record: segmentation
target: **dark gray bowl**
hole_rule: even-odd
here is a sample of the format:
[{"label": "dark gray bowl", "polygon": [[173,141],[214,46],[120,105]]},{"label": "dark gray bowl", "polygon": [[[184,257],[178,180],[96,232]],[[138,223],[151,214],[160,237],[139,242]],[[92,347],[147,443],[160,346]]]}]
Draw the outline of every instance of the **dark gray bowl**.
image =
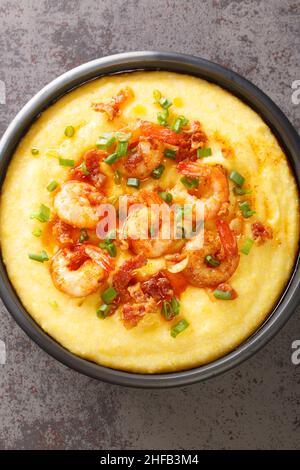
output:
[{"label": "dark gray bowl", "polygon": [[[288,157],[299,188],[300,184],[300,164],[299,159],[300,139],[295,130],[280,109],[258,88],[234,72],[206,60],[182,54],[153,52],[146,51],[120,54],[98,59],[82,65],[64,74],[50,83],[25,105],[7,129],[0,143],[0,183],[4,180],[6,170],[17,144],[33,122],[48,106],[75,87],[100,76],[128,71],[161,69],[193,75],[215,83],[230,91],[259,113],[276,135]],[[294,311],[298,303],[300,291],[299,252],[298,258],[289,282],[269,317],[256,332],[232,352],[221,358],[206,365],[185,371],[163,374],[139,374],[129,373],[104,367],[76,356],[57,343],[37,325],[22,305],[10,282],[2,258],[0,262],[0,295],[8,310],[21,327],[41,348],[64,364],[80,372],[97,379],[126,386],[150,388],[159,388],[186,385],[215,376],[242,362],[256,352],[276,334]]]}]

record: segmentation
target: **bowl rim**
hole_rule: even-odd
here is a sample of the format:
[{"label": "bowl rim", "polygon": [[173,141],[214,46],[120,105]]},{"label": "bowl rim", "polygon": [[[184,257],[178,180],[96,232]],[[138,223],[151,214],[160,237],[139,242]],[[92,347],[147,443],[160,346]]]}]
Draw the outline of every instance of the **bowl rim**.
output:
[{"label": "bowl rim", "polygon": [[[151,51],[138,51],[111,55],[88,62],[68,71],[52,81],[34,96],[20,111],[8,127],[0,142],[0,186],[2,187],[8,165],[16,147],[33,122],[44,110],[69,91],[87,82],[102,76],[119,73],[150,70],[163,70],[196,76],[217,84],[242,100],[259,114],[277,137],[289,160],[299,189],[300,183],[300,161],[299,157],[300,139],[296,131],[285,115],[271,99],[257,87],[238,74],[222,66],[202,58],[180,53]],[[164,388],[187,385],[216,376],[238,365],[251,356],[269,341],[283,326],[299,304],[300,288],[299,249],[292,275],[280,298],[270,314],[264,322],[249,338],[228,354],[207,364],[190,369],[170,373],[148,374],[132,373],[103,366],[79,357],[67,350],[46,333],[33,319],[22,304],[9,280],[1,253],[0,266],[0,295],[6,308],[26,334],[46,352],[63,364],[90,377],[110,383],[137,388]]]}]

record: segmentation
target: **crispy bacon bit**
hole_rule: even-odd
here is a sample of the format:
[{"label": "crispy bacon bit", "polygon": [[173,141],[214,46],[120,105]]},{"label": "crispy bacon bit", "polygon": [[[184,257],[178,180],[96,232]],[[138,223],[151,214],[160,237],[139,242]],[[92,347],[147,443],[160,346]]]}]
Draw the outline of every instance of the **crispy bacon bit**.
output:
[{"label": "crispy bacon bit", "polygon": [[52,233],[54,237],[60,244],[65,245],[74,244],[76,239],[78,238],[77,233],[78,231],[58,218],[57,216],[53,221],[52,224]]},{"label": "crispy bacon bit", "polygon": [[125,304],[123,305],[122,314],[122,319],[127,326],[129,327],[133,327],[137,325],[141,318],[145,315],[146,311],[146,307],[144,303],[137,303],[133,304]]},{"label": "crispy bacon bit", "polygon": [[124,87],[126,88],[122,89],[114,96],[111,99],[108,103],[92,103],[93,109],[98,112],[104,112],[107,114],[108,120],[113,120],[116,116],[120,114],[120,107],[130,98],[134,96],[133,91],[128,87]]},{"label": "crispy bacon bit", "polygon": [[170,282],[166,276],[161,272],[159,272],[148,280],[143,282],[141,286],[142,291],[148,296],[154,299],[158,302],[165,300],[169,300],[173,297],[174,293]]},{"label": "crispy bacon bit", "polygon": [[208,139],[206,135],[202,128],[202,127],[199,121],[193,121],[190,126],[189,130],[182,131],[190,135],[191,147],[192,151],[194,149],[202,148],[206,143]]},{"label": "crispy bacon bit", "polygon": [[119,268],[115,273],[113,277],[113,286],[118,292],[121,297],[128,297],[128,293],[127,289],[129,284],[132,280],[134,276],[134,271],[139,268],[143,267],[147,262],[147,258],[143,255],[137,255],[136,257],[126,260]]},{"label": "crispy bacon bit", "polygon": [[102,187],[105,181],[106,177],[103,173],[101,173],[99,164],[108,154],[103,150],[99,150],[93,149],[86,152],[83,157],[79,165],[72,169],[71,169],[70,173],[71,179],[75,179],[80,181],[84,181],[95,186],[98,190]]},{"label": "crispy bacon bit", "polygon": [[258,240],[265,243],[266,239],[272,239],[273,237],[272,229],[270,228],[265,227],[261,222],[256,222],[251,225],[251,227],[253,236],[255,240]]},{"label": "crispy bacon bit", "polygon": [[88,260],[88,257],[84,249],[84,245],[78,245],[73,247],[72,252],[69,257],[69,261],[68,266],[70,270],[75,270],[79,269],[82,264],[87,260]]},{"label": "crispy bacon bit", "polygon": [[238,296],[237,292],[230,286],[231,285],[227,283],[223,283],[219,285],[218,285],[217,289],[222,291],[225,292],[230,292],[231,294],[231,299],[233,300],[237,298]]}]

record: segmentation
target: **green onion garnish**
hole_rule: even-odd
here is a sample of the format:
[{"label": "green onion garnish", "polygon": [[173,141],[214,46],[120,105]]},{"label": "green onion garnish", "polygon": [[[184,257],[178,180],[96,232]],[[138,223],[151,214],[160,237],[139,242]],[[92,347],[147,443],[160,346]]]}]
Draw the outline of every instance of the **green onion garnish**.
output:
[{"label": "green onion garnish", "polygon": [[178,116],[175,120],[173,124],[172,125],[172,130],[177,133],[179,133],[181,130],[183,126],[185,126],[188,122],[188,120],[183,116]]},{"label": "green onion garnish", "polygon": [[53,192],[58,186],[58,183],[54,180],[52,181],[48,184],[47,189],[49,192]]},{"label": "green onion garnish", "polygon": [[122,157],[126,155],[128,146],[128,142],[126,141],[119,141],[117,145],[116,152],[118,158]]},{"label": "green onion garnish", "polygon": [[212,152],[211,148],[207,147],[208,148],[198,148],[197,151],[197,158],[203,158],[209,156],[213,155],[212,154]]},{"label": "green onion garnish", "polygon": [[117,153],[115,152],[111,154],[103,160],[105,163],[110,165],[116,162],[118,159],[119,158]]},{"label": "green onion garnish", "polygon": [[65,159],[60,157],[59,159],[59,163],[62,167],[63,166],[73,167],[75,164],[74,160],[69,159]]},{"label": "green onion garnish", "polygon": [[165,169],[165,166],[161,164],[162,165],[160,165],[156,168],[153,170],[151,174],[152,178],[156,179],[160,179]]},{"label": "green onion garnish", "polygon": [[164,156],[167,158],[174,160],[176,160],[176,157],[177,151],[170,149],[165,149],[164,152]]},{"label": "green onion garnish", "polygon": [[82,243],[88,240],[89,240],[89,236],[87,230],[85,229],[80,229],[79,242]]},{"label": "green onion garnish", "polygon": [[165,192],[160,192],[158,193],[161,198],[166,202],[169,204],[172,202],[173,198],[171,193],[167,192],[163,191]]},{"label": "green onion garnish", "polygon": [[180,308],[180,303],[176,297],[172,297],[171,301],[171,305],[173,310],[173,312],[175,316],[179,314]]},{"label": "green onion garnish", "polygon": [[39,228],[35,228],[32,232],[32,234],[36,237],[40,237],[42,235],[43,231]]},{"label": "green onion garnish", "polygon": [[97,148],[102,149],[106,149],[112,145],[115,141],[116,140],[114,134],[112,133],[103,133],[99,138],[96,143]]},{"label": "green onion garnish", "polygon": [[172,101],[165,97],[161,97],[159,100],[159,103],[162,108],[167,109],[172,105]]},{"label": "green onion garnish", "polygon": [[50,208],[49,208],[43,204],[41,204],[40,208],[38,213],[32,214],[31,217],[32,219],[36,219],[43,223],[48,222],[50,218],[51,213]]},{"label": "green onion garnish", "polygon": [[162,313],[163,315],[168,321],[173,319],[174,317],[175,316],[179,314],[180,306],[180,304],[177,298],[175,297],[173,297],[170,302],[168,301],[164,301],[162,307]]},{"label": "green onion garnish", "polygon": [[117,291],[112,287],[110,287],[104,291],[101,295],[101,297],[104,303],[107,304],[111,304],[113,301],[118,295]]},{"label": "green onion garnish", "polygon": [[100,248],[104,249],[108,252],[111,257],[116,257],[117,251],[115,244],[111,242],[105,241],[106,242],[101,242],[99,245]]},{"label": "green onion garnish", "polygon": [[65,136],[70,138],[74,135],[75,131],[74,127],[72,126],[67,126],[64,132]]},{"label": "green onion garnish", "polygon": [[244,218],[248,218],[255,214],[256,212],[250,209],[250,206],[248,201],[244,201],[244,202],[239,203],[239,207],[241,211]]},{"label": "green onion garnish", "polygon": [[180,321],[176,324],[176,325],[172,327],[171,332],[171,336],[174,338],[176,338],[176,336],[185,330],[189,325],[188,321],[184,319]]},{"label": "green onion garnish", "polygon": [[234,182],[237,186],[242,186],[244,184],[245,180],[245,179],[241,174],[234,170],[230,173],[229,178],[230,180]]},{"label": "green onion garnish", "polygon": [[39,149],[35,148],[32,148],[31,150],[31,154],[35,156],[39,155]]},{"label": "green onion garnish", "polygon": [[136,178],[128,178],[126,184],[129,187],[139,188],[140,184],[140,180]]},{"label": "green onion garnish", "polygon": [[232,296],[231,292],[219,290],[220,289],[215,289],[213,293],[215,297],[216,298],[222,300],[232,300]]},{"label": "green onion garnish", "polygon": [[160,100],[162,96],[160,91],[156,89],[154,90],[153,91],[153,95],[155,102],[155,103],[159,103],[159,99]]},{"label": "green onion garnish", "polygon": [[217,267],[220,266],[220,261],[215,258],[211,255],[207,255],[205,258],[205,260],[206,264],[207,264],[213,267]]},{"label": "green onion garnish", "polygon": [[103,319],[104,319],[109,315],[110,307],[111,309],[110,305],[104,304],[102,304],[97,310],[96,315],[97,313],[98,318]]},{"label": "green onion garnish", "polygon": [[117,185],[121,184],[121,181],[122,177],[121,172],[117,169],[116,171],[115,169],[114,176],[114,183]]},{"label": "green onion garnish", "polygon": [[193,189],[198,187],[199,185],[199,180],[196,178],[192,178],[184,176],[180,180],[184,186],[188,188],[189,189]]},{"label": "green onion garnish", "polygon": [[128,133],[117,131],[115,134],[116,139],[120,142],[128,142],[128,141],[132,136],[132,134],[130,133]]},{"label": "green onion garnish", "polygon": [[167,109],[164,109],[164,110],[158,113],[157,114],[157,120],[159,124],[163,126],[167,126],[168,122],[169,113]]},{"label": "green onion garnish", "polygon": [[235,195],[240,195],[251,194],[251,189],[249,189],[238,187],[234,187],[233,191]]},{"label": "green onion garnish", "polygon": [[111,241],[116,239],[117,233],[116,235],[116,231],[117,230],[113,229],[109,231],[106,236],[106,240],[109,242],[111,242]]},{"label": "green onion garnish", "polygon": [[247,238],[249,239],[246,239],[241,249],[241,252],[246,255],[248,255],[254,243],[254,240]]},{"label": "green onion garnish", "polygon": [[49,260],[49,258],[46,252],[47,251],[42,250],[39,254],[29,254],[28,257],[32,260],[34,260],[42,263]]},{"label": "green onion garnish", "polygon": [[166,320],[170,320],[174,317],[172,307],[171,305],[168,301],[164,301],[162,307],[162,313]]},{"label": "green onion garnish", "polygon": [[84,160],[79,167],[78,167],[83,174],[87,176],[90,174],[89,169],[88,171],[86,163]]}]

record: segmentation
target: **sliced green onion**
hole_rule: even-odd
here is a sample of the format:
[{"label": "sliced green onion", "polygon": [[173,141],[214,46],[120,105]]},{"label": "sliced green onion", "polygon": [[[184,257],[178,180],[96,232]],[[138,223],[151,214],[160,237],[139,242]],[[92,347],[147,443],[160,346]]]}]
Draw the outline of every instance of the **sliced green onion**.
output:
[{"label": "sliced green onion", "polygon": [[175,337],[182,332],[189,326],[189,322],[187,320],[183,319],[184,320],[179,321],[176,325],[172,327],[171,331],[171,335],[173,338],[177,338]]},{"label": "sliced green onion", "polygon": [[107,233],[106,238],[107,241],[110,242],[113,240],[115,240],[117,235],[116,232],[116,230],[114,229],[112,230],[111,230]]},{"label": "sliced green onion", "polygon": [[126,155],[128,146],[128,142],[126,141],[119,141],[117,145],[116,152],[118,158],[122,157]]},{"label": "sliced green onion", "polygon": [[207,147],[208,148],[198,148],[197,151],[197,157],[198,159],[203,158],[209,156],[213,155],[212,154],[212,152],[211,148]]},{"label": "sliced green onion", "polygon": [[70,138],[74,135],[75,131],[74,127],[72,126],[67,126],[64,132],[65,136]]},{"label": "sliced green onion", "polygon": [[177,152],[176,150],[168,149],[166,148],[164,151],[164,156],[167,158],[174,160],[176,160],[176,156]]},{"label": "sliced green onion", "polygon": [[171,302],[171,307],[172,305],[173,312],[175,316],[179,314],[180,310],[180,303],[176,297],[172,297]]},{"label": "sliced green onion", "polygon": [[88,240],[89,240],[89,236],[87,230],[85,229],[80,229],[79,242],[82,243]]},{"label": "sliced green onion", "polygon": [[159,99],[160,100],[162,96],[160,91],[158,89],[154,89],[156,90],[153,90],[153,98],[154,96],[155,103],[159,103]]},{"label": "sliced green onion", "polygon": [[240,195],[251,194],[251,189],[249,189],[238,187],[234,187],[233,191],[235,195]]},{"label": "sliced green onion", "polygon": [[247,238],[249,239],[246,239],[241,249],[241,252],[246,255],[248,255],[254,243],[254,240]]},{"label": "sliced green onion", "polygon": [[118,295],[117,291],[112,287],[110,287],[104,291],[101,295],[101,297],[104,303],[107,304],[111,304],[113,301]]},{"label": "sliced green onion", "polygon": [[255,214],[256,212],[250,209],[250,206],[248,201],[244,201],[244,202],[239,203],[239,207],[241,211],[244,218],[248,218]]},{"label": "sliced green onion", "polygon": [[53,192],[58,186],[58,183],[54,180],[52,181],[48,184],[47,189],[49,192]]},{"label": "sliced green onion", "polygon": [[49,208],[43,204],[41,204],[40,208],[38,213],[32,214],[31,217],[32,219],[36,219],[43,223],[48,222],[50,218],[51,213],[50,208]]},{"label": "sliced green onion", "polygon": [[129,187],[139,188],[140,184],[140,180],[136,178],[128,178],[127,181],[126,185]]},{"label": "sliced green onion", "polygon": [[172,130],[177,133],[179,133],[181,130],[183,126],[185,126],[188,122],[188,120],[183,116],[178,116],[175,120],[173,124],[172,125]]},{"label": "sliced green onion", "polygon": [[28,257],[32,260],[43,263],[44,262],[49,260],[49,256],[47,255],[46,251],[42,250],[39,254],[29,254]]},{"label": "sliced green onion", "polygon": [[103,160],[105,163],[110,165],[116,162],[118,159],[119,158],[117,153],[115,152],[111,154]]},{"label": "sliced green onion", "polygon": [[88,171],[86,163],[84,160],[79,167],[78,167],[83,174],[87,176],[90,174],[89,169]]},{"label": "sliced green onion", "polygon": [[59,159],[59,163],[62,167],[63,166],[73,167],[75,164],[74,160],[69,159],[65,159],[60,157]]},{"label": "sliced green onion", "polygon": [[230,180],[234,182],[237,186],[242,186],[244,184],[245,180],[245,179],[241,174],[234,170],[230,173],[229,178]]},{"label": "sliced green onion", "polygon": [[35,156],[39,155],[40,151],[39,153],[39,149],[35,148],[32,148],[31,150],[31,154]]},{"label": "sliced green onion", "polygon": [[171,305],[168,301],[164,301],[162,307],[162,313],[166,320],[170,320],[174,317],[173,310]]},{"label": "sliced green onion", "polygon": [[103,149],[105,149],[109,148],[115,141],[116,140],[114,134],[112,133],[103,133],[99,138],[96,143],[97,148],[105,150]]},{"label": "sliced green onion", "polygon": [[35,228],[32,232],[32,234],[36,237],[40,237],[42,235],[43,231],[39,228]]},{"label": "sliced green onion", "polygon": [[206,264],[207,264],[213,267],[217,267],[220,266],[220,261],[215,258],[211,255],[207,255],[205,258],[205,260]]},{"label": "sliced green onion", "polygon": [[167,109],[172,105],[172,101],[165,97],[161,97],[159,100],[159,103],[162,108]]},{"label": "sliced green onion", "polygon": [[96,315],[97,313],[98,318],[103,319],[105,319],[109,314],[109,313],[111,306],[106,304],[102,304],[97,310]]},{"label": "sliced green onion", "polygon": [[130,133],[128,133],[117,131],[115,134],[116,139],[120,142],[128,142],[128,141],[132,136],[132,134]]},{"label": "sliced green onion", "polygon": [[158,193],[161,198],[166,202],[169,204],[172,202],[173,198],[172,194],[168,192],[160,192]]},{"label": "sliced green onion", "polygon": [[219,290],[220,289],[215,289],[213,293],[215,297],[216,298],[222,300],[232,300],[232,296],[231,292]]},{"label": "sliced green onion", "polygon": [[116,247],[114,243],[109,243],[107,244],[106,245],[106,249],[111,257],[116,257],[117,253],[117,251]]},{"label": "sliced green onion", "polygon": [[164,109],[164,110],[158,113],[157,114],[157,120],[159,124],[163,126],[167,126],[168,122],[169,113],[167,109]]},{"label": "sliced green onion", "polygon": [[192,178],[184,176],[180,180],[184,186],[188,188],[189,189],[193,189],[198,187],[199,185],[199,180],[196,178]]},{"label": "sliced green onion", "polygon": [[116,185],[120,185],[121,184],[122,176],[120,170],[116,169],[118,170],[115,170],[114,175],[114,182]]},{"label": "sliced green onion", "polygon": [[156,179],[160,179],[165,169],[165,166],[161,164],[162,165],[160,165],[156,168],[153,170],[151,174],[152,178]]}]

